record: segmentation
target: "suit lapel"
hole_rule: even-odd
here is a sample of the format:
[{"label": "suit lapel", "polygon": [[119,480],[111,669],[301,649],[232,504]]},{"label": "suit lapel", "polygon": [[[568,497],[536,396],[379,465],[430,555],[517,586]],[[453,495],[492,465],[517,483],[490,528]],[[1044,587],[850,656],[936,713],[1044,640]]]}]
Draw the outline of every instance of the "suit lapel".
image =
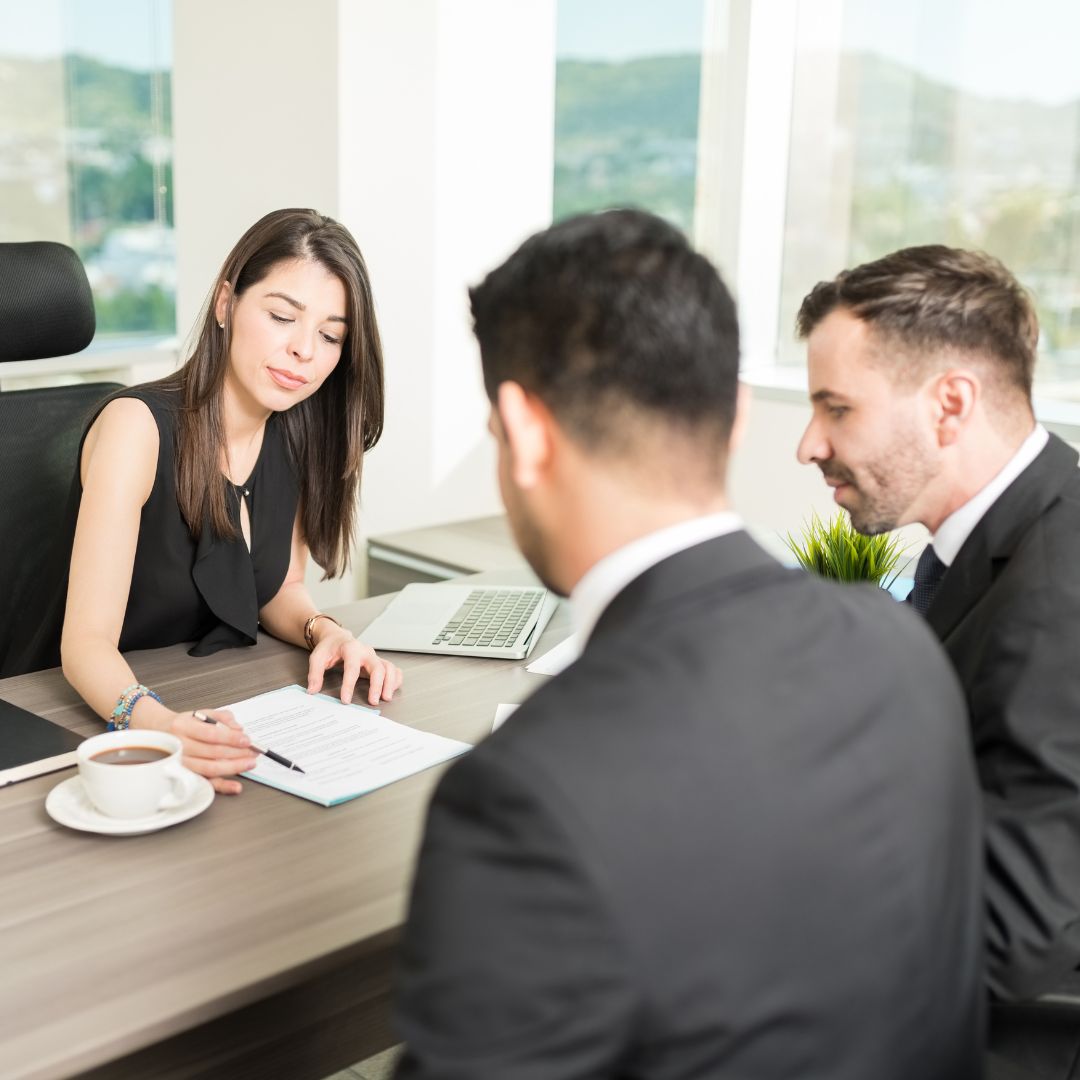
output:
[{"label": "suit lapel", "polygon": [[944,640],[985,593],[1031,527],[1058,497],[1066,484],[1076,474],[1078,453],[1057,437],[1051,434],[1048,444],[1033,461],[993,504],[966,540],[952,565],[943,577],[940,588],[927,614],[927,620],[940,639]]},{"label": "suit lapel", "polygon": [[670,605],[675,605],[718,586],[738,590],[763,580],[791,573],[763,550],[745,531],[740,530],[695,545],[666,558],[646,570],[622,589],[602,613],[590,638],[589,645],[601,640],[643,611],[653,614]]}]

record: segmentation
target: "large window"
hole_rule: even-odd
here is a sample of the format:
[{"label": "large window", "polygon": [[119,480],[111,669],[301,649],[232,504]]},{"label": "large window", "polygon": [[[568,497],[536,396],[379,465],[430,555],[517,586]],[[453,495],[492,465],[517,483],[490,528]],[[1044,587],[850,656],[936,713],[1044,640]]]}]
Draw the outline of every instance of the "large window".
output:
[{"label": "large window", "polygon": [[688,232],[693,229],[704,0],[562,0],[558,5],[555,144],[554,219],[575,213],[615,206],[634,206],[653,210]]},{"label": "large window", "polygon": [[1020,8],[1011,0],[916,0],[905,4],[801,0],[797,12],[777,357],[782,365],[802,365],[803,349],[792,341],[792,323],[801,298],[817,280],[905,245],[939,243],[984,250],[1000,258],[1034,294],[1042,328],[1036,394],[1080,402],[1080,68],[1075,59],[1080,36],[1080,5],[1050,0],[1029,0]]},{"label": "large window", "polygon": [[1038,398],[1080,403],[1080,63],[1080,3],[1030,0],[1020,9],[1008,0],[689,0],[561,0],[558,8],[554,215],[631,203],[659,212],[686,230],[717,263],[739,299],[747,368],[752,378],[798,384],[804,379],[805,348],[794,339],[793,322],[800,301],[814,284],[842,269],[909,245],[934,242],[985,250],[999,257],[1034,294],[1042,329],[1035,388]]},{"label": "large window", "polygon": [[0,241],[55,240],[72,245],[83,259],[94,293],[99,328],[94,347],[107,349],[149,344],[175,334],[175,256],[172,213],[171,118],[171,0],[37,0],[0,0],[0,213]]}]

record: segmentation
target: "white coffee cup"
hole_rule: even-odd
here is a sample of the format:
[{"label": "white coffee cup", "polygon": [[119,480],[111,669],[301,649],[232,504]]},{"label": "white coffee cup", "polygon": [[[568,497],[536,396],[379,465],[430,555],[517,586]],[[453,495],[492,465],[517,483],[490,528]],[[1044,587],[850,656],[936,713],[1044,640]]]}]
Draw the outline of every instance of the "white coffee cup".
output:
[{"label": "white coffee cup", "polygon": [[169,733],[142,729],[129,730],[99,734],[82,742],[77,749],[77,764],[84,789],[91,802],[105,816],[124,819],[143,818],[184,804],[194,793],[199,779],[181,763],[182,744],[179,738]]}]

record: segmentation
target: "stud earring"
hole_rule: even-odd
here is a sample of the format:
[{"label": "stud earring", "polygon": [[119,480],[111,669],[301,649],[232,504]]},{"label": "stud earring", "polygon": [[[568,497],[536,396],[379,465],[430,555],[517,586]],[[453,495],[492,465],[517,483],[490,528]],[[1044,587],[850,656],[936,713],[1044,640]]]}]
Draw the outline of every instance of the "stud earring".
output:
[{"label": "stud earring", "polygon": [[224,329],[224,322],[218,322],[219,328]]}]

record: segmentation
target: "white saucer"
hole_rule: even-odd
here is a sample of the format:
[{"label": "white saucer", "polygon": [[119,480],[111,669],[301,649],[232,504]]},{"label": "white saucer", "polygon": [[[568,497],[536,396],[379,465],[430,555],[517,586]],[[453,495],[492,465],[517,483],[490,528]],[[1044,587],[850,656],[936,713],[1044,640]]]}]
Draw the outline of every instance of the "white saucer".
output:
[{"label": "white saucer", "polygon": [[192,795],[180,805],[143,818],[123,819],[108,817],[97,810],[86,795],[81,778],[77,775],[60,783],[49,792],[45,804],[46,811],[58,823],[74,829],[112,835],[130,835],[154,831],[183,822],[203,812],[214,799],[214,788],[206,778],[192,774],[194,781]]}]

